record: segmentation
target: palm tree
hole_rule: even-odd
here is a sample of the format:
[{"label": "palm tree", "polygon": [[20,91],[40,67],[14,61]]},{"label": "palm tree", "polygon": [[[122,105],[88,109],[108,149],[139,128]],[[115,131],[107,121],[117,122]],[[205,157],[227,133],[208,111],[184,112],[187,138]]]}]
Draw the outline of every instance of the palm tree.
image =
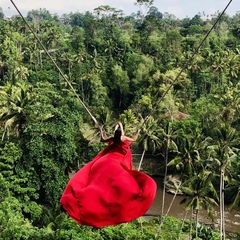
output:
[{"label": "palm tree", "polygon": [[14,71],[15,77],[17,81],[21,81],[26,80],[29,75],[28,69],[22,65],[18,65],[20,66],[16,67]]},{"label": "palm tree", "polygon": [[141,136],[139,138],[139,142],[141,146],[142,144],[143,150],[142,155],[139,163],[138,170],[139,172],[141,168],[141,167],[144,157],[146,151],[150,151],[153,153],[158,149],[160,149],[162,145],[161,142],[160,136],[162,131],[164,131],[160,128],[159,127],[157,121],[152,117],[150,117],[147,122],[143,127]]},{"label": "palm tree", "polygon": [[233,209],[238,207],[240,202],[240,175],[237,175],[233,180],[233,181],[230,187],[232,189],[236,189],[236,196],[235,194],[234,199],[231,205],[230,209]]},{"label": "palm tree", "polygon": [[220,214],[221,218],[220,227],[220,233],[221,239],[225,239],[225,203],[224,205],[225,199],[224,201],[225,184],[226,176],[229,172],[229,165],[230,167],[232,161],[237,158],[236,152],[240,149],[238,149],[234,146],[237,146],[239,139],[237,135],[236,130],[232,128],[228,124],[224,124],[224,125],[219,127],[216,131],[217,139],[217,144],[211,148],[215,149],[215,161],[217,161],[219,167],[220,175],[220,190],[219,188],[220,194],[219,192],[220,198],[219,196],[220,202]]},{"label": "palm tree", "polygon": [[199,211],[203,208],[208,211],[207,212],[209,217],[213,220],[213,210],[212,205],[218,205],[215,199],[219,199],[216,191],[213,185],[211,180],[212,180],[213,175],[212,171],[203,170],[203,171],[199,173],[194,173],[196,174],[182,185],[181,189],[186,195],[186,197],[180,202],[183,203],[187,201],[188,201],[187,207],[186,205],[187,210],[191,209],[195,211],[196,213],[196,239],[198,236],[198,221]]},{"label": "palm tree", "polygon": [[201,133],[196,130],[196,133],[192,132],[191,135],[189,135],[185,134],[180,131],[175,141],[178,147],[178,153],[168,164],[168,166],[176,166],[177,169],[181,171],[182,177],[182,181],[188,180],[190,176],[194,176],[195,172],[199,171],[203,168],[202,155],[203,154],[207,152],[207,149],[210,139],[209,137],[206,137]]},{"label": "palm tree", "polygon": [[234,79],[237,82],[238,77],[239,73],[240,56],[240,53],[238,49],[237,52],[238,50],[238,54],[230,53],[229,54],[227,63],[228,69],[228,76],[229,80],[228,85],[229,83],[229,82],[233,82]]},{"label": "palm tree", "polygon": [[[117,120],[114,119],[112,115],[112,113],[108,108],[104,107],[99,107],[99,109],[95,111],[95,118],[98,120],[99,124],[103,129],[105,133],[105,134],[110,135],[113,133],[114,126],[116,125]],[[98,127],[96,126],[92,126],[86,123],[81,126],[81,130],[83,134],[83,136],[91,142],[93,142],[99,140],[100,136],[100,132]]]},{"label": "palm tree", "polygon": [[[165,163],[165,168],[163,186],[163,190],[162,203],[161,218],[159,227],[157,232],[155,236],[156,238],[159,233],[163,224],[164,217],[163,219],[164,214],[165,202],[166,184],[166,180],[168,172],[169,150],[170,152],[172,150],[177,151],[177,146],[172,138],[175,133],[172,132],[171,123],[170,121],[167,126],[167,131],[165,132],[164,130],[163,135],[163,145],[165,149],[164,148],[165,155],[164,153]],[[176,196],[176,194],[171,204],[170,205],[171,208],[171,206]],[[167,212],[168,215],[168,213],[170,209]],[[176,193],[177,195],[177,190]]]},{"label": "palm tree", "polygon": [[112,73],[114,81],[114,86],[113,84],[112,89],[115,89],[117,93],[116,95],[119,95],[119,99],[118,106],[120,109],[122,106],[122,101],[127,94],[129,94],[129,78],[126,71],[123,70],[121,66],[117,65],[114,65],[112,69]]},{"label": "palm tree", "polygon": [[31,100],[31,96],[30,95],[29,90],[31,86],[24,82],[23,82],[18,81],[15,86],[9,83],[8,83],[4,86],[0,86],[0,100],[1,98],[0,105],[0,122],[2,123],[3,129],[4,132],[2,136],[2,140],[4,139],[6,132],[8,135],[11,134],[17,135],[22,133],[23,131],[23,127],[26,121],[25,107],[29,102]]},{"label": "palm tree", "polygon": [[217,85],[222,85],[223,83],[223,76],[225,72],[226,66],[226,61],[227,63],[226,56],[226,52],[218,52],[213,55],[213,60],[211,68],[213,69],[211,70],[217,74]]},{"label": "palm tree", "polygon": [[[197,54],[191,63],[189,64],[188,69],[190,73],[191,78],[196,85],[197,85],[197,77],[201,71],[201,65],[204,59],[200,54]],[[186,58],[189,59],[191,57],[192,53],[188,52],[187,51]]]}]

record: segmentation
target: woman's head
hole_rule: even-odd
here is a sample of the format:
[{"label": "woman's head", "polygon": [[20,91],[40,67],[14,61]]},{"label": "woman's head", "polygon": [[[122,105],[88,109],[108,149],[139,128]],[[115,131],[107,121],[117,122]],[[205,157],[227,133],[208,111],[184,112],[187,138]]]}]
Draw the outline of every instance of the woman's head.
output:
[{"label": "woman's head", "polygon": [[114,143],[120,143],[121,141],[122,132],[120,128],[118,127],[119,128],[115,129],[113,140]]}]

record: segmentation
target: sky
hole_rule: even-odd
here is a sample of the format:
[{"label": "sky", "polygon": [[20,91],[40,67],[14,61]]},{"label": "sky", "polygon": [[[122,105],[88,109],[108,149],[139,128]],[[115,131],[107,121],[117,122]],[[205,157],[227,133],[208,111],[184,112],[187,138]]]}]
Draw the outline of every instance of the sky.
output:
[{"label": "sky", "polygon": [[[24,17],[30,11],[34,9],[35,10],[42,8],[44,8],[52,14],[58,14],[58,16],[65,14],[78,12],[83,13],[87,11],[93,12],[94,8],[96,8],[102,5],[108,5],[115,8],[117,10],[123,10],[125,15],[129,15],[132,13],[137,13],[139,7],[134,4],[137,0],[12,0]],[[174,15],[180,19],[187,17],[193,18],[196,14],[204,12],[207,16],[215,13],[218,11],[222,12],[229,2],[231,0],[154,0],[153,6],[157,7],[159,12],[164,13],[166,12]],[[4,15],[8,17],[18,14],[14,6],[10,0],[0,0],[0,8],[2,8]],[[226,12],[228,14],[231,16],[237,13],[240,13],[240,0],[232,0],[232,1]],[[144,12],[145,10],[144,8],[140,9]]]}]

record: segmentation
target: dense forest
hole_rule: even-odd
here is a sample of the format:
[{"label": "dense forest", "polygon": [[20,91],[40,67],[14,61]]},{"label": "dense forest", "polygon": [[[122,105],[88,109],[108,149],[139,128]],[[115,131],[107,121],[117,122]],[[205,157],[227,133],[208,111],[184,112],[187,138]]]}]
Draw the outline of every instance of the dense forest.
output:
[{"label": "dense forest", "polygon": [[[153,5],[153,1],[136,1],[140,5],[144,5],[148,10],[145,16],[141,11],[125,16],[121,10],[106,6],[99,6],[92,12],[63,14],[63,16],[53,15],[46,9],[30,10],[25,19],[50,54],[51,58],[19,15],[7,20],[0,8],[0,149],[0,239],[8,240],[27,239],[166,239],[184,239],[184,234],[192,234],[193,239],[225,239],[224,214],[224,207],[226,203],[233,209],[240,206],[240,16],[239,12],[232,16],[225,14],[218,20],[219,12],[211,16],[199,13],[192,18],[179,19],[169,13],[163,13]],[[59,199],[69,179],[69,173],[78,169],[92,159],[104,145],[99,142],[99,130],[77,97],[82,100],[101,126],[109,135],[113,133],[113,127],[116,121],[122,120],[127,133],[131,135],[141,126],[141,133],[135,145],[142,152],[161,156],[166,163],[163,173],[167,176],[168,172],[181,176],[181,184],[178,188],[186,195],[187,208],[195,213],[194,225],[184,225],[176,219],[165,216],[163,226],[158,218],[149,223],[139,219],[127,224],[99,229],[79,225],[72,220],[60,208]],[[209,231],[198,223],[198,212],[205,208],[211,218],[214,205],[218,206],[221,214],[221,221],[216,232]],[[217,24],[198,50],[198,47],[218,18]],[[74,88],[75,94],[65,79],[69,81]],[[145,124],[141,125],[147,115],[149,117]]]}]

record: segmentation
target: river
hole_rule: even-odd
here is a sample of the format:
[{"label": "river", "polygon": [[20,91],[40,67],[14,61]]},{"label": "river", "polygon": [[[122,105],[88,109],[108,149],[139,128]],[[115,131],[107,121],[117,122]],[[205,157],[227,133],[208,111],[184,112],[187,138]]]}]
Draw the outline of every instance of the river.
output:
[{"label": "river", "polygon": [[[154,201],[152,205],[146,214],[146,218],[151,218],[151,216],[156,216],[161,214],[162,208],[162,203],[163,187],[162,178],[158,177],[153,177],[156,182],[158,187],[157,189],[157,193]],[[225,227],[226,231],[234,232],[235,231],[240,231],[240,208],[230,212],[228,206],[226,206],[225,211]],[[183,198],[183,196],[177,195],[172,205],[168,214],[168,215],[173,216],[179,219],[184,219],[185,213],[185,208],[186,204],[180,204],[180,202]],[[199,222],[207,224],[213,224],[217,228],[219,228],[220,218],[220,216],[219,207],[214,207],[214,223],[212,223],[211,219],[207,216],[207,214],[205,210],[200,210],[199,213]],[[173,194],[167,193],[166,192],[165,201],[164,213],[165,215],[171,203],[174,196]],[[186,218],[190,219],[191,217],[191,212],[189,211]]]}]

